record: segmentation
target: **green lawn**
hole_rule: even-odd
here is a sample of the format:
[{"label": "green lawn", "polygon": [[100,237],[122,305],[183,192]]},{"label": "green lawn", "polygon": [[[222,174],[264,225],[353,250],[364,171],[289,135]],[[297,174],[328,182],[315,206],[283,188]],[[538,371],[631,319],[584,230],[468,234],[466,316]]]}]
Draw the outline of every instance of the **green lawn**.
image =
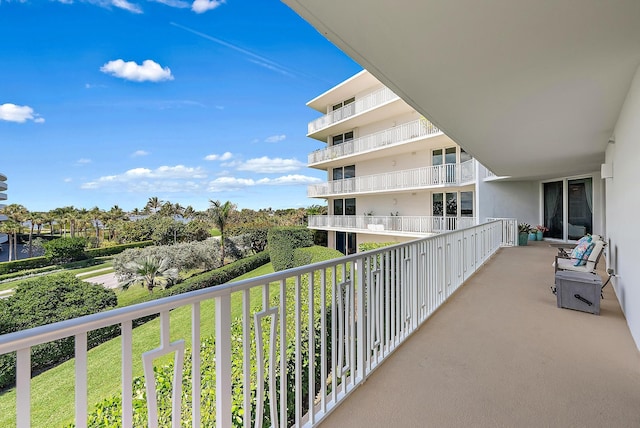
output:
[{"label": "green lawn", "polygon": [[[74,412],[74,361],[70,360],[33,378],[31,386],[32,398],[32,426],[55,427],[73,422]],[[103,399],[118,393],[121,389],[121,339],[118,337],[102,344],[88,352],[88,380],[89,402],[91,406]],[[141,354],[159,346],[159,319],[157,318],[135,329],[133,333],[133,377],[141,376],[143,372]],[[182,307],[171,312],[171,340],[184,339],[187,347],[191,346],[191,307]],[[15,389],[0,394],[0,427],[15,426]],[[201,338],[213,335],[215,318],[214,301],[209,300],[201,303]],[[312,253],[312,263],[336,257],[335,253],[320,247],[312,247],[307,250]],[[125,306],[128,298],[132,299],[147,291],[141,287],[135,287],[124,292],[118,291],[119,306]],[[273,272],[273,266],[269,263],[233,280],[236,281],[260,276]],[[242,308],[241,293],[235,293],[232,297],[231,318],[241,317]],[[250,295],[252,308],[260,307],[262,299],[262,288],[254,288]],[[156,365],[166,364],[173,356],[166,356],[155,360]],[[278,282],[270,286],[270,293],[273,297],[279,293]]]}]

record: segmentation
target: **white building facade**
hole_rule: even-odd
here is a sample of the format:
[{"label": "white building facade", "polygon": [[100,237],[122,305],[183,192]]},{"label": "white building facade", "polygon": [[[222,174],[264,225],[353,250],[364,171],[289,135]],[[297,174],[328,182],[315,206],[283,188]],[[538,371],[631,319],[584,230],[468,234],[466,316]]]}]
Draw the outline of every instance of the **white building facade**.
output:
[{"label": "white building facade", "polygon": [[307,105],[324,115],[308,124],[308,136],[322,143],[323,147],[309,154],[308,166],[327,171],[327,182],[308,186],[308,197],[326,199],[328,207],[328,216],[310,216],[308,227],[328,231],[328,245],[348,255],[356,252],[359,244],[369,242],[401,242],[477,224],[477,206],[478,164],[469,154],[369,73],[364,70],[310,101]]}]

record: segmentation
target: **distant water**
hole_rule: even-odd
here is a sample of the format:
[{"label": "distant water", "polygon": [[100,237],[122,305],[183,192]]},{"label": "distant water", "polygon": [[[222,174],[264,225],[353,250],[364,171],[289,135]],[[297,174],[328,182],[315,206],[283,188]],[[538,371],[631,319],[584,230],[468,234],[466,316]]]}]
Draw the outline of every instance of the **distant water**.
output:
[{"label": "distant water", "polygon": [[[0,244],[0,247],[2,251],[0,251],[0,262],[3,262],[8,261],[9,254],[9,250],[8,243],[2,243],[4,244]],[[18,244],[18,259],[23,259],[27,258],[28,254],[22,253],[21,251],[23,247],[23,244]]]}]

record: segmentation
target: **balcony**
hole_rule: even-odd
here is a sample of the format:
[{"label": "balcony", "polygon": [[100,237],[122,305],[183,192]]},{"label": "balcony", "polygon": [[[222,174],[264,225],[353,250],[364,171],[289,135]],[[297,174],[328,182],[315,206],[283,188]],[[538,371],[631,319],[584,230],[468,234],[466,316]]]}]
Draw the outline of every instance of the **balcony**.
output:
[{"label": "balcony", "polygon": [[640,427],[640,415],[636,406],[640,399],[640,358],[611,285],[605,287],[600,316],[557,308],[555,296],[550,293],[549,286],[555,280],[550,263],[556,253],[545,241],[524,247],[503,248],[471,279],[377,371],[322,423],[323,428],[359,426],[437,427]]},{"label": "balcony", "polygon": [[[17,350],[17,427],[29,427],[31,403],[49,395],[63,392],[76,412],[76,427],[86,426],[87,402],[87,331],[115,324],[122,328],[122,426],[131,426],[133,408],[131,382],[132,350],[132,319],[158,313],[160,346],[143,354],[145,362],[163,354],[173,354],[179,363],[184,356],[184,338],[171,337],[171,310],[183,307],[191,311],[193,343],[201,343],[200,323],[215,323],[214,385],[201,389],[201,359],[197,352],[189,362],[193,375],[188,383],[164,378],[173,385],[173,415],[188,414],[199,427],[204,416],[198,406],[191,406],[192,397],[215,402],[215,425],[227,428],[236,424],[264,426],[383,426],[486,426],[637,426],[640,376],[637,351],[611,288],[606,288],[600,316],[558,309],[547,285],[554,281],[550,262],[555,252],[544,243],[516,248],[504,248],[504,229],[515,231],[515,220],[492,222],[470,228],[235,283],[228,284],[25,331],[0,336],[0,354]],[[58,391],[58,385],[48,385],[49,391],[31,390],[29,357],[32,346],[67,336],[76,337],[76,375],[70,390]],[[157,426],[154,382],[149,382],[146,397],[137,397],[136,407],[145,400],[151,427]],[[242,318],[232,323],[230,303],[238,298],[242,303]],[[215,303],[215,312],[206,309],[206,302]],[[232,401],[233,392],[241,394],[240,402]],[[174,417],[172,426],[180,426],[180,418]],[[309,349],[319,357],[309,359]]]},{"label": "balcony", "polygon": [[308,136],[318,132],[332,125],[352,117],[381,106],[392,101],[401,99],[388,88],[384,87],[359,98],[353,102],[335,110],[313,121],[308,124]]},{"label": "balcony", "polygon": [[[203,397],[203,402],[214,402],[217,427],[232,426],[232,407],[240,406],[245,412],[234,412],[234,418],[243,418],[245,426],[268,419],[282,426],[314,426],[339,404],[470,276],[503,245],[502,222],[497,221],[471,228],[251,279],[209,288],[36,328],[0,336],[0,354],[16,352],[16,426],[20,428],[30,426],[32,405],[52,395],[64,394],[75,413],[76,427],[86,426],[89,405],[88,370],[91,352],[87,348],[88,331],[116,325],[122,332],[119,352],[114,352],[114,359],[121,357],[121,426],[132,426],[134,408],[139,408],[141,391],[136,390],[136,406],[133,397],[133,361],[142,359],[145,375],[140,382],[146,386],[146,404],[149,427],[157,426],[158,398],[154,380],[153,360],[170,354],[177,368],[173,376],[164,374],[164,382],[170,382],[171,398],[172,426],[180,426],[180,414],[191,416],[194,426],[201,426],[202,417],[212,417],[211,410],[205,415],[199,407],[186,405]],[[30,360],[33,347],[66,337],[75,337],[75,378],[63,380],[66,385],[48,385],[46,390],[32,389],[31,370]],[[191,319],[191,342],[202,345],[201,324],[215,322],[215,359],[203,359],[199,352],[190,354],[184,338],[171,335],[172,312],[183,307]],[[133,326],[133,320],[152,315],[159,316],[158,330],[159,346],[140,354]],[[213,385],[202,386],[200,368],[206,365],[212,366]],[[241,304],[242,315],[236,320],[231,317],[232,302]],[[183,381],[185,374],[181,368],[186,358],[189,363],[189,381]],[[309,350],[319,357],[310,359]]]},{"label": "balcony", "polygon": [[477,219],[472,217],[449,217],[427,216],[380,216],[336,215],[316,215],[308,217],[308,227],[313,229],[347,231],[375,234],[404,235],[408,236],[421,237],[470,227],[477,225]]},{"label": "balcony", "polygon": [[426,119],[421,119],[406,123],[383,131],[357,138],[347,142],[315,151],[309,154],[308,159],[309,166],[316,166],[322,163],[337,160],[351,156],[362,154],[377,150],[381,148],[392,147],[410,142],[427,137],[443,135],[441,131]]},{"label": "balcony", "polygon": [[384,192],[400,192],[447,186],[459,186],[473,184],[475,180],[475,160],[471,160],[458,164],[447,164],[364,176],[360,176],[341,180],[335,180],[320,184],[308,186],[307,195],[311,197],[326,197],[340,195],[362,194]]}]

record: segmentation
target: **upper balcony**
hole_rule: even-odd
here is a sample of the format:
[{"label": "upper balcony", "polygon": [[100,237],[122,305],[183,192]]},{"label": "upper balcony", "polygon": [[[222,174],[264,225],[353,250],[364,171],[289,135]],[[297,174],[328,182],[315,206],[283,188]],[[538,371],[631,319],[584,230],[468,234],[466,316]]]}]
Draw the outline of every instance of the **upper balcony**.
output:
[{"label": "upper balcony", "polygon": [[7,183],[2,181],[0,181],[0,191],[6,191],[8,188]]},{"label": "upper balcony", "polygon": [[375,133],[363,136],[344,143],[317,150],[309,154],[308,159],[308,163],[310,167],[318,167],[325,166],[331,162],[338,161],[351,156],[366,154],[377,151],[382,148],[388,148],[419,141],[425,138],[444,135],[439,129],[426,119],[420,119],[409,122]]},{"label": "upper balcony", "polygon": [[[364,118],[363,115],[368,112],[373,111],[387,105],[398,104],[397,113],[408,111],[412,111],[410,107],[388,88],[383,87],[358,98],[353,102],[343,106],[313,121],[308,124],[308,137],[324,140],[330,135],[337,132],[341,129],[338,125],[343,125],[344,129],[353,128],[369,122],[378,120],[383,116],[379,117]],[[380,113],[387,117],[395,113],[386,111]]]},{"label": "upper balcony", "polygon": [[313,215],[308,218],[308,227],[312,229],[344,231],[382,235],[422,237],[471,227],[477,225],[477,219],[473,217],[414,216],[379,216],[357,215]]},{"label": "upper balcony", "polygon": [[432,166],[357,177],[340,180],[335,180],[315,185],[308,186],[307,195],[311,197],[325,198],[330,196],[392,192],[403,192],[448,186],[461,186],[473,184],[475,180],[475,162],[473,159],[462,163]]}]

